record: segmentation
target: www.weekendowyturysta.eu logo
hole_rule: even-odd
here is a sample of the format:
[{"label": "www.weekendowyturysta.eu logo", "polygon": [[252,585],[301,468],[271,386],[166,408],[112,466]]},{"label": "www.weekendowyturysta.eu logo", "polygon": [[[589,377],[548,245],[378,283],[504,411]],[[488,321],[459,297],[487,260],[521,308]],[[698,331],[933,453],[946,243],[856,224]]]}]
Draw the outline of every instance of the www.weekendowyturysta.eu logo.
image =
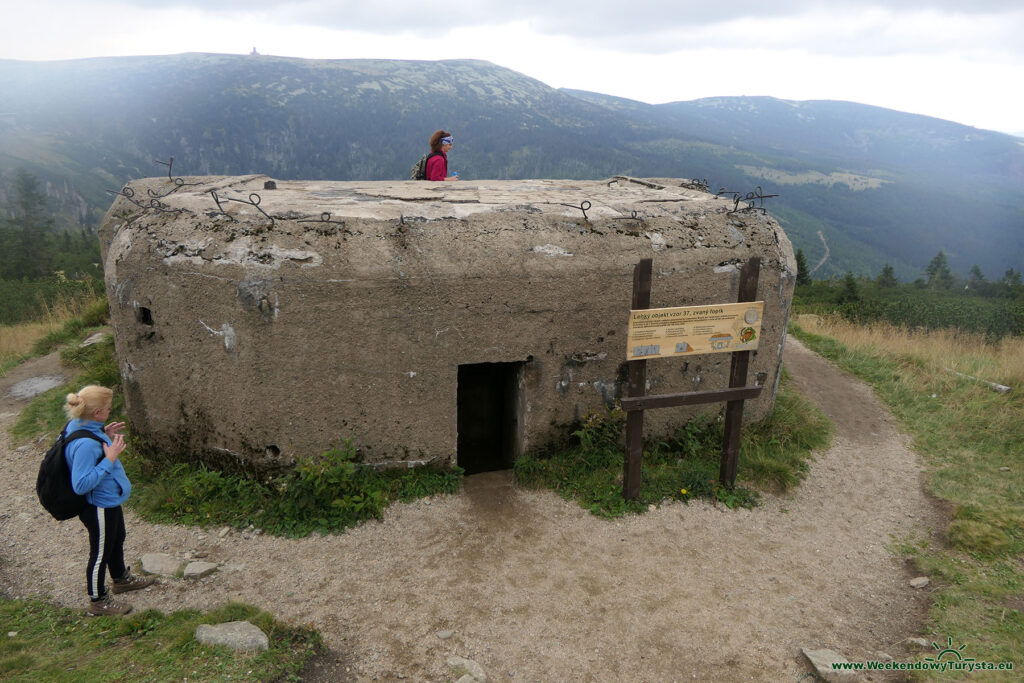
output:
[{"label": "www.weekendowyturysta.eu logo", "polygon": [[944,648],[934,641],[932,645],[939,652],[934,658],[925,656],[924,661],[934,662],[945,661],[968,662],[974,662],[975,658],[965,658],[961,653],[966,649],[966,642],[953,650],[953,641],[951,637],[948,637],[946,646]]},{"label": "www.weekendowyturysta.eu logo", "polygon": [[857,662],[832,662],[831,669],[837,671],[865,671],[876,670],[957,672],[1004,671],[1013,671],[1014,662],[988,662],[966,656],[967,642],[956,646],[952,637],[948,637],[945,644],[935,642],[931,643],[936,652],[934,656],[929,656],[920,661],[910,662],[898,662],[894,661],[882,662],[877,661]]}]

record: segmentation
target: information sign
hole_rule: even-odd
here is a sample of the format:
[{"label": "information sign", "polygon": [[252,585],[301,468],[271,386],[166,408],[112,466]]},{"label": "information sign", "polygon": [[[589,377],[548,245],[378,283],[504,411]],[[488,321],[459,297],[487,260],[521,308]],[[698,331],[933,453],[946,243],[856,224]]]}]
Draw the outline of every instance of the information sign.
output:
[{"label": "information sign", "polygon": [[630,310],[627,341],[627,360],[753,350],[757,349],[763,316],[764,301],[655,309]]}]

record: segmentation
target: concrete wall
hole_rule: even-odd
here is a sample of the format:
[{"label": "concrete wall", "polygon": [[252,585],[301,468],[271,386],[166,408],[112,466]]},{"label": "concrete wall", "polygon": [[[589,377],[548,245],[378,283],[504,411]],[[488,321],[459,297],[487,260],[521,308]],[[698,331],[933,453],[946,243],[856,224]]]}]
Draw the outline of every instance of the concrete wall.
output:
[{"label": "concrete wall", "polygon": [[[287,465],[295,455],[319,453],[350,437],[368,462],[457,462],[457,368],[465,363],[517,363],[516,453],[539,447],[564,436],[569,424],[611,404],[625,391],[626,330],[634,266],[642,257],[654,258],[651,308],[736,301],[739,266],[755,255],[762,259],[758,297],[766,302],[759,350],[751,355],[750,378],[768,386],[759,399],[747,402],[747,417],[757,419],[771,410],[795,276],[792,245],[774,220],[758,212],[730,213],[735,203],[681,186],[682,180],[415,182],[280,182],[265,191],[266,176],[186,178],[180,187],[163,178],[135,181],[115,200],[101,227],[111,317],[133,432],[149,445],[174,457],[261,469]],[[727,387],[728,353],[648,361],[649,393]],[[665,433],[697,413],[721,410],[718,404],[647,412],[648,432]]]}]

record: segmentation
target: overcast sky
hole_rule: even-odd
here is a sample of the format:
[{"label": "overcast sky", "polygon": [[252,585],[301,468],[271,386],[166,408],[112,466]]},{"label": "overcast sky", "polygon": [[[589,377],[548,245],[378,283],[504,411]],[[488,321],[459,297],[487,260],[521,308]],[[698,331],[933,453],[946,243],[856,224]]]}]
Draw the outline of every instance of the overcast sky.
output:
[{"label": "overcast sky", "polygon": [[680,0],[461,0],[441,3],[418,0],[122,0],[40,0],[6,4],[0,24],[0,59],[41,60],[190,52],[249,53],[254,47],[262,54],[311,58],[484,59],[558,87],[577,88],[654,103],[733,95],[764,95],[793,100],[828,99],[853,101],[942,118],[981,128],[1024,134],[1024,2],[1018,0],[740,0],[723,2]]}]

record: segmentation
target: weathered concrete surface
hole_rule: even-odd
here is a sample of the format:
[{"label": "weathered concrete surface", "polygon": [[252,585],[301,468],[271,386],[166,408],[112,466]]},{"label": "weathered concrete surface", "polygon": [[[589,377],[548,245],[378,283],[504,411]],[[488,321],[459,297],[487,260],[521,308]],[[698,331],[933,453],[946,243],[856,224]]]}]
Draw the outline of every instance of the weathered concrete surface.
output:
[{"label": "weathered concrete surface", "polygon": [[[265,176],[185,178],[178,188],[166,178],[135,181],[115,201],[100,228],[111,314],[133,434],[171,455],[259,468],[287,465],[295,455],[319,453],[350,437],[368,462],[456,462],[458,366],[468,364],[517,362],[513,438],[516,454],[559,438],[573,421],[614,402],[625,390],[626,329],[635,263],[653,256],[652,308],[735,301],[739,266],[755,255],[762,259],[758,297],[766,302],[760,347],[751,358],[750,378],[768,386],[761,398],[746,403],[750,419],[766,415],[773,402],[795,274],[792,245],[774,220],[759,213],[730,213],[734,202],[684,187],[678,179],[586,181],[535,180],[444,183],[276,181],[276,189],[264,189]],[[650,393],[727,387],[728,353],[648,361]],[[696,413],[719,410],[721,405],[647,412],[648,433],[663,433]]]}]

